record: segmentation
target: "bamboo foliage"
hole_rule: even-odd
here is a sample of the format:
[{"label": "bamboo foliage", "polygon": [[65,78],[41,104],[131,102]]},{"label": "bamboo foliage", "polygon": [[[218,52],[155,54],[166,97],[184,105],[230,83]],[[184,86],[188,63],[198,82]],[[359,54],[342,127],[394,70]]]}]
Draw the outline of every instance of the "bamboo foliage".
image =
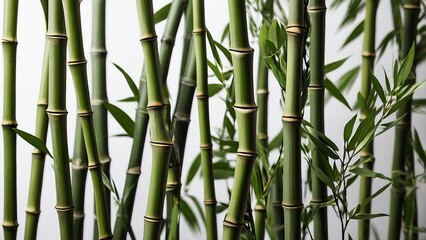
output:
[{"label": "bamboo foliage", "polygon": [[86,67],[87,62],[84,55],[82,36],[79,2],[71,0],[63,0],[64,10],[65,22],[69,39],[70,58],[69,65],[74,82],[75,90],[77,96],[78,114],[81,125],[88,158],[88,168],[91,174],[94,191],[96,214],[97,214],[99,238],[104,239],[108,239],[112,238],[109,215],[106,196],[102,178],[101,164],[99,160],[96,137],[94,132],[93,117],[89,94]]},{"label": "bamboo foliage", "polygon": [[[375,50],[376,14],[378,5],[378,1],[374,0],[366,0],[366,15],[364,23],[364,39],[362,57],[362,73],[361,95],[366,101],[371,97],[371,73],[374,69]],[[374,155],[374,142],[373,140],[365,146],[361,152],[361,161],[365,169],[373,170],[375,158]],[[372,178],[361,176],[360,183],[360,189],[359,202],[365,202],[367,198],[371,195],[372,189]],[[358,235],[358,239],[369,239],[370,225],[370,219],[359,220]],[[372,109],[366,109],[362,108],[360,112],[360,121],[364,121],[368,114],[372,114]],[[369,214],[371,210],[371,204],[365,204],[360,211],[362,213]]]},{"label": "bamboo foliage", "polygon": [[4,5],[3,34],[2,41],[4,61],[4,78],[3,113],[2,127],[3,131],[4,161],[4,216],[3,220],[4,240],[16,239],[16,235],[18,226],[17,213],[17,190],[16,167],[16,134],[14,130],[17,126],[16,117],[16,63],[17,41],[17,28],[18,6],[18,0],[5,0]]},{"label": "bamboo foliage", "polygon": [[253,84],[253,49],[249,46],[245,6],[245,1],[241,0],[229,0],[230,30],[230,37],[231,43],[230,50],[234,67],[235,89],[235,102],[234,106],[236,115],[238,128],[239,146],[237,152],[237,160],[235,170],[233,187],[228,212],[223,223],[223,239],[239,239],[241,233],[243,222],[243,217],[245,210],[249,192],[250,180],[255,160],[257,155],[256,148],[256,120],[257,108],[254,101]]}]

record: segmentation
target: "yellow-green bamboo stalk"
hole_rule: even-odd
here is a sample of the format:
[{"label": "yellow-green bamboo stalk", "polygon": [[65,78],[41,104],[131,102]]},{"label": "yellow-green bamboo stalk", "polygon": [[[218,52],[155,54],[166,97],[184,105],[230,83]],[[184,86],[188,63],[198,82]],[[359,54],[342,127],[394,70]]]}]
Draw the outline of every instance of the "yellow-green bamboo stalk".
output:
[{"label": "yellow-green bamboo stalk", "polygon": [[284,239],[284,215],[282,206],[283,186],[282,176],[283,172],[282,166],[277,166],[276,170],[271,183],[271,187],[269,191],[267,202],[267,223],[268,229],[272,239]]},{"label": "yellow-green bamboo stalk", "polygon": [[251,176],[255,160],[257,155],[256,148],[256,121],[257,107],[254,100],[253,81],[253,49],[250,47],[248,38],[245,1],[243,0],[229,0],[229,4],[231,52],[234,66],[235,96],[235,110],[238,128],[239,146],[237,152],[237,159],[234,177],[234,182],[228,211],[223,224],[223,239],[239,239],[244,221],[243,218],[246,209]]},{"label": "yellow-green bamboo stalk", "polygon": [[193,18],[194,28],[193,33],[196,56],[196,69],[197,91],[200,137],[200,148],[204,187],[204,202],[206,214],[206,232],[208,240],[217,240],[216,201],[213,173],[212,154],[212,146],[210,129],[209,110],[209,100],[208,87],[207,66],[206,43],[206,33],[204,7],[204,0],[192,0],[194,13]]},{"label": "yellow-green bamboo stalk", "polygon": [[[101,163],[102,172],[109,178],[110,174],[110,164],[111,160],[109,155],[108,140],[108,112],[103,103],[108,103],[106,73],[106,61],[107,55],[105,35],[105,20],[106,0],[93,0],[92,23],[92,43],[91,48],[92,70],[92,98],[93,118],[97,143],[99,154],[99,159]],[[108,217],[110,220],[111,204],[111,199],[110,192],[105,185],[105,190],[108,212]],[[94,239],[98,238],[96,229],[93,233],[94,233]],[[95,222],[94,227],[96,228],[97,224],[97,218],[95,212]]]},{"label": "yellow-green bamboo stalk", "polygon": [[[264,152],[265,157],[268,159],[268,113],[268,97],[269,93],[268,86],[268,69],[266,65],[264,60],[265,56],[265,51],[260,42],[259,43],[259,60],[258,64],[257,87],[258,116],[257,129],[257,140],[261,145]],[[264,239],[265,234],[267,211],[265,207],[261,202],[257,202],[254,208],[255,215],[255,219],[256,239],[260,240]],[[262,5],[262,11],[264,15],[263,23],[267,24],[271,22],[273,17],[273,8],[274,0],[267,0]],[[282,209],[280,205],[277,214],[282,214]],[[271,222],[270,222],[272,224],[276,224]]]},{"label": "yellow-green bamboo stalk", "polygon": [[97,146],[93,123],[93,115],[90,100],[88,87],[86,66],[87,62],[84,55],[79,4],[79,1],[69,0],[63,0],[66,27],[69,39],[70,58],[69,65],[74,82],[75,90],[77,97],[77,108],[78,114],[82,128],[88,159],[88,168],[91,174],[94,192],[96,211],[98,223],[99,239],[112,239],[109,215],[106,196],[102,178],[102,173]]},{"label": "yellow-green bamboo stalk", "polygon": [[17,191],[16,168],[16,134],[14,130],[17,126],[16,117],[16,63],[17,41],[17,27],[18,5],[18,0],[4,0],[3,34],[2,40],[4,65],[4,73],[3,118],[2,122],[3,136],[4,166],[4,215],[3,222],[4,236],[5,240],[16,239],[16,235],[18,226],[17,213]]},{"label": "yellow-green bamboo stalk", "polygon": [[74,151],[72,161],[72,189],[73,201],[75,206],[74,211],[74,239],[76,240],[83,239],[84,220],[85,216],[84,210],[86,182],[87,177],[88,165],[87,153],[86,150],[83,137],[80,120],[77,117],[76,124],[74,144]]},{"label": "yellow-green bamboo stalk", "polygon": [[[375,26],[378,1],[376,0],[366,0],[366,17],[364,23],[364,40],[362,56],[362,79],[361,90],[360,92],[364,99],[368,99],[370,97],[371,83],[371,72],[374,68],[375,50]],[[375,158],[374,157],[374,141],[372,140],[362,149],[360,154],[363,167],[372,170],[374,165]],[[359,202],[362,203],[371,195],[372,179],[371,177],[360,176],[360,185]],[[370,219],[359,220],[358,233],[358,239],[369,239],[370,225]],[[361,109],[360,116],[360,121],[363,121],[371,111],[370,109]],[[361,207],[360,213],[370,214],[371,204],[369,203]]]},{"label": "yellow-green bamboo stalk", "polygon": [[283,127],[284,158],[283,173],[283,196],[282,205],[284,209],[285,239],[298,240],[301,236],[301,216],[303,208],[301,178],[301,126],[302,116],[301,95],[302,91],[301,87],[303,79],[303,71],[302,67],[305,29],[304,25],[305,21],[304,2],[296,0],[290,0],[289,5],[289,12],[288,25],[286,30],[288,38],[287,43],[287,76],[285,97],[284,112],[282,117]]},{"label": "yellow-green bamboo stalk", "polygon": [[[26,212],[25,234],[23,239],[29,240],[37,238],[37,232],[38,222],[41,210],[40,209],[40,201],[42,189],[42,185],[46,153],[35,148],[32,153],[32,159],[30,181],[28,201]],[[46,143],[48,124],[48,118],[46,112],[48,105],[48,74],[49,64],[48,55],[49,49],[46,41],[45,46],[42,74],[38,102],[37,101],[36,125],[35,136],[39,138],[42,142]]]},{"label": "yellow-green bamboo stalk", "polygon": [[[326,9],[325,0],[311,0],[308,10],[311,23],[311,34],[310,57],[311,79],[309,89],[309,93],[311,101],[310,108],[311,125],[318,131],[324,133],[324,66],[325,44],[325,31]],[[314,218],[314,239],[328,239],[328,225],[327,208],[325,207],[318,208]],[[318,207],[327,202],[327,186],[318,178],[316,174],[312,171],[311,177],[312,181],[312,198],[311,203],[314,207]],[[312,151],[312,163],[324,171],[324,165],[327,161],[323,154],[320,153],[318,148],[314,148]]]},{"label": "yellow-green bamboo stalk", "polygon": [[153,16],[153,6],[151,0],[136,0],[141,36],[141,42],[145,59],[145,66],[147,78],[148,98],[147,110],[150,118],[151,128],[152,164],[150,183],[146,213],[144,217],[144,239],[154,240],[160,238],[161,228],[163,221],[163,206],[166,186],[168,166],[173,145],[171,138],[165,124],[165,115],[166,107],[163,92],[163,87],[160,70],[160,65],[157,44],[157,36],[155,32],[155,28]]},{"label": "yellow-green bamboo stalk", "polygon": [[[406,151],[406,144],[411,140],[409,140],[411,125],[411,110],[412,96],[398,111],[396,117],[402,119],[396,124],[394,150],[394,154],[392,166],[392,175],[393,181],[391,190],[390,211],[390,215],[388,231],[388,239],[391,240],[400,239],[402,212],[406,192],[404,184],[405,176],[406,157],[408,154]],[[411,47],[416,41],[418,16],[420,11],[420,0],[404,0],[403,2],[404,18],[402,40],[402,47],[400,56],[403,58],[406,57]],[[413,68],[405,83],[406,86],[414,85],[416,80],[414,70]]]},{"label": "yellow-green bamboo stalk", "polygon": [[47,112],[51,129],[53,150],[56,193],[57,200],[56,207],[58,214],[60,229],[60,235],[61,239],[73,240],[73,204],[69,164],[67,136],[67,127],[66,92],[66,48],[67,38],[65,33],[64,16],[61,1],[49,1],[48,12],[48,31],[46,35],[49,47],[49,68],[48,107]]}]

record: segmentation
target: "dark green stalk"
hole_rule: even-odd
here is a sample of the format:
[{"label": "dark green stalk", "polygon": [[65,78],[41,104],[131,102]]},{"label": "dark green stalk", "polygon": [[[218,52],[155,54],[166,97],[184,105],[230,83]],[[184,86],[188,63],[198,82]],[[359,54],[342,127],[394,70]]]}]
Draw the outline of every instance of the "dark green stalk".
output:
[{"label": "dark green stalk", "polygon": [[64,16],[61,1],[49,1],[48,14],[48,31],[46,35],[49,47],[49,66],[48,107],[47,112],[51,128],[53,152],[57,202],[56,207],[58,214],[60,229],[60,236],[62,240],[73,240],[73,203],[69,165],[68,147],[67,138],[67,127],[66,92],[66,48],[67,38],[65,33]]},{"label": "dark green stalk", "polygon": [[[108,142],[108,112],[103,103],[108,103],[106,73],[106,63],[107,53],[105,41],[105,18],[106,0],[94,0],[93,3],[92,26],[92,44],[91,48],[92,68],[92,98],[93,118],[97,143],[97,147],[99,152],[99,158],[102,170],[109,179],[110,175],[110,164],[111,160],[109,155]],[[110,191],[105,187],[105,191],[107,203],[108,214],[108,219],[110,219],[111,205],[111,200]],[[94,232],[94,239],[98,238],[96,229]],[[96,213],[95,211],[95,227],[97,226]]]},{"label": "dark green stalk", "polygon": [[[264,151],[264,154],[267,160],[268,158],[268,97],[269,93],[268,86],[268,69],[266,65],[264,60],[265,56],[265,49],[263,49],[262,45],[259,41],[259,61],[258,65],[257,86],[258,117],[257,132],[257,140],[262,147],[262,151]],[[255,219],[256,239],[260,240],[264,240],[265,233],[266,219],[267,215],[265,206],[261,202],[257,202],[254,208],[255,215]],[[274,0],[269,0],[262,4],[262,11],[264,15],[264,19],[263,22],[267,24],[272,21],[273,13],[273,8]],[[278,214],[282,211],[281,206]]]},{"label": "dark green stalk", "polygon": [[223,239],[239,239],[241,234],[242,226],[244,223],[244,213],[246,209],[246,205],[248,196],[252,171],[257,156],[256,147],[256,121],[257,107],[254,100],[253,81],[253,49],[250,47],[248,38],[245,1],[243,0],[230,0],[229,4],[231,52],[234,66],[235,96],[235,102],[234,107],[236,115],[238,130],[239,146],[237,152],[237,159],[234,176],[234,182],[228,211],[223,224]]},{"label": "dark green stalk", "polygon": [[72,187],[73,201],[75,205],[74,214],[74,239],[76,240],[83,239],[84,220],[85,216],[84,210],[85,196],[85,189],[87,176],[88,166],[88,162],[86,148],[85,148],[82,130],[80,121],[77,117],[76,124],[74,144],[74,151],[72,161]]},{"label": "dark green stalk", "polygon": [[151,0],[137,0],[137,7],[140,25],[141,39],[145,60],[145,66],[147,78],[148,98],[147,110],[149,115],[151,126],[152,165],[152,168],[146,213],[144,217],[144,239],[154,240],[160,238],[161,228],[163,221],[163,206],[165,194],[168,168],[173,145],[171,138],[165,123],[165,116],[166,106],[163,94],[163,87],[160,69],[160,63],[158,54],[157,41],[153,16],[153,8]]},{"label": "dark green stalk", "polygon": [[[410,193],[406,196],[404,204],[404,239],[409,240],[418,240],[418,233],[415,229],[418,225],[417,193],[416,188],[416,183],[414,153],[412,150],[406,149],[407,153],[407,165],[406,163],[407,169],[407,188],[411,188]],[[411,148],[413,146],[410,144],[406,144],[406,148]],[[413,139],[412,136],[409,136],[410,139]]]},{"label": "dark green stalk", "polygon": [[[141,167],[143,151],[143,147],[146,135],[149,118],[147,110],[148,97],[147,99],[146,73],[144,69],[140,81],[139,92],[140,98],[136,112],[135,125],[135,134],[133,141],[131,153],[124,187],[123,196],[129,196],[120,204],[114,228],[114,239],[126,239],[127,231],[125,222],[130,223],[138,181],[141,173]],[[180,19],[183,14],[186,2],[185,0],[175,0],[172,4],[167,20],[167,21],[161,47],[161,62],[166,64],[160,66],[162,67],[161,73],[167,72],[175,39],[176,33],[178,29]],[[164,83],[166,79],[167,74],[162,75]]]},{"label": "dark green stalk", "polygon": [[[310,109],[311,125],[318,131],[324,133],[324,65],[325,43],[325,34],[326,6],[324,0],[311,0],[308,11],[310,16],[311,26],[310,64],[311,72],[311,79],[309,88],[309,92],[311,100]],[[314,208],[317,208],[317,212],[314,216],[314,239],[328,239],[328,226],[327,207],[319,207],[328,201],[327,186],[318,178],[316,174],[312,171],[311,177],[312,181],[312,198],[311,203]],[[312,153],[312,164],[318,166],[321,170],[325,171],[324,164],[327,164],[327,159],[321,154],[317,148],[313,148]]]},{"label": "dark green stalk", "polygon": [[[29,193],[26,214],[25,232],[24,239],[28,240],[37,238],[37,230],[40,213],[40,201],[42,189],[42,185],[46,153],[43,152],[36,148],[32,151],[32,160],[30,180]],[[37,103],[36,124],[35,136],[39,138],[42,142],[46,143],[48,124],[48,118],[46,112],[48,104],[48,71],[49,65],[48,54],[49,50],[47,42],[45,44],[44,59],[43,63],[42,76],[38,101]]]},{"label": "dark green stalk", "polygon": [[[360,92],[364,99],[370,98],[371,86],[371,81],[370,76],[374,68],[375,50],[375,26],[378,1],[376,0],[366,0],[366,16],[364,24],[364,40],[362,56],[362,77],[361,90]],[[374,141],[372,140],[360,152],[362,164],[363,162],[363,167],[368,169],[373,170],[375,158],[374,157]],[[360,176],[360,185],[359,202],[362,203],[371,195],[372,179],[371,177]],[[359,220],[358,233],[358,239],[369,239],[370,225],[370,219]],[[360,213],[369,214],[371,209],[371,203],[369,203],[360,207]],[[360,121],[362,121],[366,118],[368,114],[371,114],[371,109],[361,109],[360,116]]]},{"label": "dark green stalk", "polygon": [[209,110],[208,78],[207,73],[206,37],[205,14],[204,0],[193,0],[194,18],[194,26],[193,33],[196,58],[197,101],[198,103],[200,137],[200,147],[202,167],[204,187],[204,202],[206,214],[206,231],[208,240],[217,240],[216,200],[213,174],[212,151],[212,146],[210,129]]},{"label": "dark green stalk", "polygon": [[283,197],[282,204],[284,211],[285,239],[299,240],[301,236],[301,216],[303,208],[302,195],[301,168],[301,125],[302,117],[301,95],[302,91],[301,87],[303,80],[303,52],[304,46],[305,22],[304,1],[290,0],[289,5],[289,16],[287,30],[286,28],[288,38],[287,45],[288,52],[287,63],[287,76],[285,97],[284,112],[282,117],[283,127],[284,158],[283,173]]},{"label": "dark green stalk", "polygon": [[183,45],[181,63],[180,76],[184,76],[187,66],[188,54],[190,51],[191,42],[193,33],[192,34],[193,26],[193,8],[192,4],[187,4],[185,12],[185,26],[183,40]]},{"label": "dark green stalk", "polygon": [[3,222],[4,236],[5,240],[16,239],[16,235],[18,226],[17,215],[17,190],[16,167],[16,134],[14,130],[17,126],[16,117],[16,63],[17,41],[17,27],[18,5],[18,0],[4,0],[3,34],[2,41],[4,61],[4,79],[3,116],[2,125],[3,131],[4,171],[4,218]]},{"label": "dark green stalk", "polygon": [[63,0],[66,27],[69,39],[70,58],[69,65],[74,82],[75,90],[77,97],[77,110],[83,133],[88,159],[88,168],[91,174],[94,192],[96,211],[98,223],[99,239],[112,239],[109,215],[105,190],[102,178],[102,173],[97,146],[96,136],[94,131],[93,116],[89,94],[86,67],[87,62],[84,55],[79,4],[79,2],[74,0]]},{"label": "dark green stalk", "polygon": [[284,216],[283,209],[281,205],[283,193],[283,186],[282,177],[283,171],[282,166],[278,166],[273,177],[271,184],[270,190],[267,201],[267,223],[269,234],[273,236],[271,239],[284,239]]},{"label": "dark green stalk", "polygon": [[[392,166],[392,175],[393,181],[391,190],[390,213],[390,217],[388,231],[388,240],[400,239],[402,212],[406,192],[404,183],[406,179],[405,173],[406,158],[407,154],[406,149],[407,149],[406,144],[411,140],[409,140],[411,125],[411,111],[412,97],[410,97],[408,101],[401,106],[397,113],[397,118],[403,117],[396,125],[394,148],[394,154]],[[420,11],[420,0],[403,0],[404,18],[404,24],[402,38],[402,47],[400,56],[403,58],[407,55],[411,47],[416,41],[418,16]],[[416,79],[413,67],[413,69],[408,78],[404,83],[407,87],[415,84]]]}]

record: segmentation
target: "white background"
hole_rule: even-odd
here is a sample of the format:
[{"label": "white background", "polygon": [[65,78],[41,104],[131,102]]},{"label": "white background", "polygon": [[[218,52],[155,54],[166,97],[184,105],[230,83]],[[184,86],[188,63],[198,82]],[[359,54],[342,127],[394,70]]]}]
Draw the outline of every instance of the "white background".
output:
[{"label": "white background", "polygon": [[[19,5],[18,31],[17,114],[18,128],[33,133],[35,125],[35,114],[43,56],[45,26],[40,1],[22,0]],[[139,30],[135,2],[113,0],[107,2],[108,93],[109,101],[123,108],[133,117],[135,104],[130,103],[122,104],[115,101],[132,95],[122,76],[113,66],[111,62],[117,63],[127,71],[134,80],[138,80],[143,59],[139,38]],[[329,75],[332,80],[336,81],[338,76],[359,63],[361,59],[362,43],[361,38],[344,49],[339,48],[354,25],[344,29],[339,29],[339,24],[346,9],[328,10],[327,20],[326,63],[350,56],[343,68]],[[59,230],[55,208],[54,176],[50,158],[46,160],[40,220],[39,224],[38,239],[59,239]],[[18,221],[21,225],[18,229],[18,239],[23,239],[32,147],[18,137]],[[120,193],[124,184],[125,173],[130,152],[131,138],[111,137],[109,143],[112,161],[111,173]],[[145,147],[142,170],[133,217],[132,225],[138,239],[142,239],[143,224],[151,158],[150,147]],[[326,132],[329,137],[341,146],[343,125],[354,115],[336,100],[331,100],[326,107]],[[206,1],[206,25],[218,41],[228,20],[227,2],[224,0]],[[390,177],[393,140],[393,129],[376,140],[376,170]],[[279,85],[274,80],[270,80],[270,137],[274,136],[281,128],[281,113]],[[181,28],[178,33],[170,71],[168,77],[169,88],[172,95],[172,104],[176,101],[177,87],[179,78],[180,60],[183,33]],[[183,171],[183,179],[185,179],[188,166],[197,153],[199,139],[197,121],[197,110],[194,102],[185,158],[186,165]],[[377,44],[392,28],[391,10],[387,1],[381,1],[377,17]],[[68,129],[69,149],[72,154],[76,113],[75,94],[70,76],[68,73]],[[90,79],[91,1],[83,0],[81,6],[86,56],[89,63],[88,70]],[[91,239],[93,228],[92,214],[93,210],[91,180],[88,176],[86,202],[85,239]],[[212,110],[211,119],[213,128],[220,127],[224,106],[223,102],[216,97],[210,100]],[[392,62],[398,56],[396,48],[389,47],[389,51],[377,63],[376,71],[378,78],[382,79],[381,64],[390,72]],[[389,190],[373,201],[372,211],[387,213],[389,209]],[[338,218],[330,208],[329,213],[330,239],[340,239],[340,227]],[[419,219],[420,226],[426,226],[425,205],[424,200],[426,194],[422,184],[418,193]],[[204,228],[200,234],[190,230],[186,224],[182,222],[181,239],[205,238]],[[386,239],[388,217],[372,220],[382,239]],[[424,117],[415,113],[414,123],[424,143],[426,143]],[[228,202],[224,182],[219,180],[216,184],[218,201]],[[358,200],[358,183],[354,183],[349,194],[350,207],[354,207]],[[110,136],[124,132],[113,118],[109,117]],[[202,201],[202,185],[200,181],[191,185],[190,194],[194,194]],[[349,102],[353,103],[360,83],[354,83],[356,89],[345,95]],[[425,80],[425,64],[418,66],[418,80]],[[349,226],[348,230],[354,238],[358,235],[356,229],[357,224],[354,220]],[[386,183],[375,179],[373,189],[378,189]],[[223,215],[221,213],[218,217],[218,228],[221,236]],[[156,10],[165,5],[167,1],[161,0],[154,3]],[[157,24],[157,34],[161,37],[164,23]],[[0,184],[0,202],[3,202],[3,184]],[[112,217],[114,223],[116,208],[113,204]],[[364,16],[360,13],[356,22],[357,24]],[[305,205],[309,202],[310,195],[305,196]],[[254,39],[252,46],[257,50],[257,44]],[[3,152],[3,144],[0,144],[0,152]],[[0,173],[0,179],[3,179],[3,169]],[[4,209],[0,206],[0,216]],[[421,235],[421,239],[425,239],[426,235]],[[3,4],[0,11],[3,15]],[[214,78],[210,82],[218,82]],[[0,66],[4,61],[1,57]],[[48,147],[52,148],[49,140]]]}]

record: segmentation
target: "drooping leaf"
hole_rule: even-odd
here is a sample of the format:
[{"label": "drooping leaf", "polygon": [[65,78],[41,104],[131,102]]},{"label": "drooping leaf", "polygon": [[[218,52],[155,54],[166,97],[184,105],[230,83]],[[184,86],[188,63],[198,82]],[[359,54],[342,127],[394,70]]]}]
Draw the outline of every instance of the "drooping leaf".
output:
[{"label": "drooping leaf", "polygon": [[360,36],[364,29],[364,20],[362,20],[349,35],[344,42],[342,46],[342,48],[344,47],[353,41]]},{"label": "drooping leaf", "polygon": [[230,63],[232,64],[232,57],[230,51],[226,48],[220,43],[216,41],[214,41],[215,44],[218,49],[222,52],[229,62]]},{"label": "drooping leaf", "polygon": [[350,121],[348,121],[344,128],[344,141],[347,142],[352,134],[353,129],[357,116],[358,115],[354,115]]},{"label": "drooping leaf", "polygon": [[223,68],[222,62],[221,60],[217,50],[215,42],[210,32],[209,33],[208,29],[206,33],[210,48],[210,51],[211,49],[213,55],[216,62],[222,70]]},{"label": "drooping leaf", "polygon": [[337,69],[343,65],[346,61],[349,58],[347,57],[342,59],[341,59],[334,62],[329,63],[324,66],[324,70],[325,74],[329,73]]},{"label": "drooping leaf", "polygon": [[387,189],[392,183],[390,181],[389,183],[382,187],[373,194],[371,195],[361,203],[361,206],[364,206],[371,202],[371,201]]},{"label": "drooping leaf", "polygon": [[52,158],[54,158],[53,157],[50,152],[45,143],[37,137],[33,135],[22,130],[20,130],[16,128],[12,129],[24,140],[28,143],[32,145],[34,147],[38,149],[44,153],[48,155]]},{"label": "drooping leaf", "polygon": [[208,87],[208,91],[209,97],[211,97],[215,95],[220,92],[223,88],[223,85],[221,84],[209,84]]},{"label": "drooping leaf", "polygon": [[170,2],[157,11],[154,15],[154,23],[156,24],[166,19],[170,10],[171,5],[172,3]]},{"label": "drooping leaf", "polygon": [[413,142],[414,148],[417,154],[420,158],[421,160],[424,164],[425,167],[426,165],[426,153],[423,147],[417,131],[418,130],[414,129],[414,137]]},{"label": "drooping leaf", "polygon": [[354,219],[358,220],[371,219],[381,217],[389,216],[389,215],[382,213],[373,214],[365,213],[359,213],[355,215],[351,218]]},{"label": "drooping leaf", "polygon": [[399,70],[397,76],[397,81],[398,85],[400,85],[404,83],[408,77],[412,69],[414,59],[415,51],[415,47],[414,43],[412,47],[411,47],[409,52],[402,62]]},{"label": "drooping leaf", "polygon": [[191,183],[194,177],[200,168],[201,162],[201,154],[198,154],[196,158],[193,161],[188,171],[188,172],[185,184],[187,186]]},{"label": "drooping leaf", "polygon": [[374,89],[377,93],[381,100],[383,104],[386,103],[386,97],[383,89],[380,83],[372,71],[370,69],[370,78]]},{"label": "drooping leaf", "polygon": [[326,88],[330,93],[333,96],[342,103],[349,109],[352,110],[349,104],[345,98],[335,85],[328,79],[325,79],[324,84]]},{"label": "drooping leaf", "polygon": [[104,103],[104,105],[106,108],[116,120],[120,125],[126,132],[129,136],[133,137],[134,135],[134,128],[135,124],[133,120],[122,110],[116,106],[112,104],[108,103]]},{"label": "drooping leaf", "polygon": [[197,231],[197,232],[200,231],[199,225],[196,217],[193,211],[186,201],[183,199],[181,199],[180,204],[180,209],[183,216],[186,221],[189,225],[191,229]]},{"label": "drooping leaf", "polygon": [[200,215],[204,224],[205,225],[206,225],[206,221],[205,218],[206,218],[202,207],[201,206],[200,202],[193,196],[191,195],[187,195],[187,196],[192,202],[196,207],[197,210],[199,215]]},{"label": "drooping leaf", "polygon": [[133,94],[136,101],[139,101],[140,97],[138,88],[133,80],[128,74],[125,70],[118,65],[114,63],[113,64],[123,75],[124,76],[127,83]]},{"label": "drooping leaf", "polygon": [[350,168],[350,173],[351,172],[360,176],[366,177],[377,178],[375,177],[390,181],[392,180],[391,178],[387,177],[381,173],[378,173],[371,170],[367,168],[355,167],[351,169]]},{"label": "drooping leaf", "polygon": [[217,78],[220,82],[224,83],[224,79],[221,72],[217,66],[208,60],[207,63],[209,67],[213,72]]}]

